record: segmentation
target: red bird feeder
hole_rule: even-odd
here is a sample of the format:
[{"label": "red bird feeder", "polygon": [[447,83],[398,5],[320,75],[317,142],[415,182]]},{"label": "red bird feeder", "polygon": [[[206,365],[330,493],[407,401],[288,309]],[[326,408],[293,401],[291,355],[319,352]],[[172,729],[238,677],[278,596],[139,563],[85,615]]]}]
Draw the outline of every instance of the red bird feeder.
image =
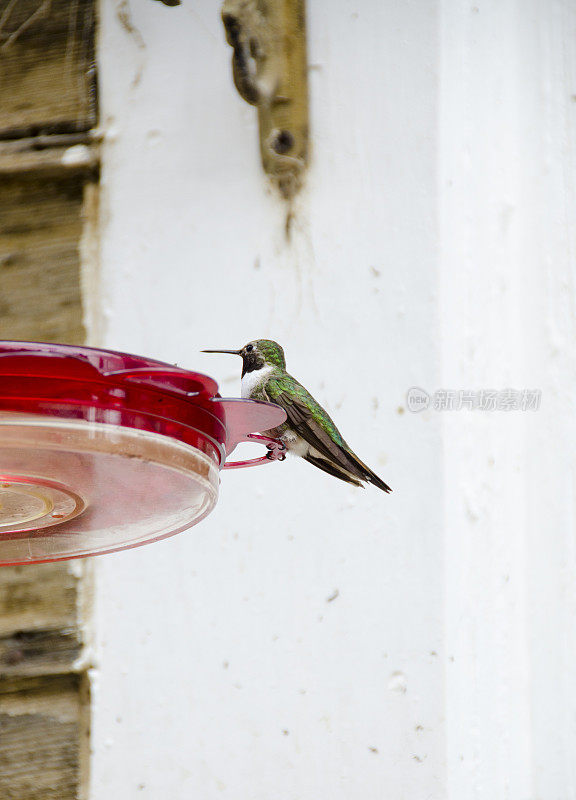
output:
[{"label": "red bird feeder", "polygon": [[[219,397],[217,384],[212,378],[151,359],[91,348],[17,341],[0,343],[0,565],[54,561],[116,551],[169,537],[201,521],[217,503],[220,469],[251,466],[285,458],[282,443],[253,432],[272,429],[286,420],[285,412],[274,404]],[[239,442],[257,440],[267,445],[267,455],[249,461],[231,462],[226,460]]]}]

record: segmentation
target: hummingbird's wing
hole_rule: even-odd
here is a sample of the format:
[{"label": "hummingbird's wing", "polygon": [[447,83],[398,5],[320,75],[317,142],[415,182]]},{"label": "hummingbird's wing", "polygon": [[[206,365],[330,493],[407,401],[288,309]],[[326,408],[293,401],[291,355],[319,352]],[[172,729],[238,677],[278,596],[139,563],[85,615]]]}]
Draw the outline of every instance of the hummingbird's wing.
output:
[{"label": "hummingbird's wing", "polygon": [[332,474],[341,473],[335,476],[346,480],[345,475],[353,480],[349,482],[368,481],[386,492],[391,492],[390,488],[356,456],[346,443],[333,421],[321,406],[303,386],[290,375],[274,375],[266,382],[264,390],[270,401],[282,407],[286,412],[289,426],[315,450],[317,454],[309,454],[317,461],[329,462],[330,469],[324,469]]}]

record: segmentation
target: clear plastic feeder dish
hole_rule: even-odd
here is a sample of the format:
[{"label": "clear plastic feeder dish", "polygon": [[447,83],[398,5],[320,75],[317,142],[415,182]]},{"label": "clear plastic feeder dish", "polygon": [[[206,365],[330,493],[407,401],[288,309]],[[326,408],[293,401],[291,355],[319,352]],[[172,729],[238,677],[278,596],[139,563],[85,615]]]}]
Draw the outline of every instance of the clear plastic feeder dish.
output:
[{"label": "clear plastic feeder dish", "polygon": [[[283,457],[282,444],[253,432],[270,429],[285,421],[285,414],[278,406],[254,401],[220,398],[214,379],[146,358],[90,348],[21,342],[0,342],[0,565],[36,563],[113,552],[171,536],[201,521],[214,507],[218,498],[220,468],[251,466]],[[227,458],[239,442],[257,440],[267,445],[267,455],[248,461],[226,463]]]}]

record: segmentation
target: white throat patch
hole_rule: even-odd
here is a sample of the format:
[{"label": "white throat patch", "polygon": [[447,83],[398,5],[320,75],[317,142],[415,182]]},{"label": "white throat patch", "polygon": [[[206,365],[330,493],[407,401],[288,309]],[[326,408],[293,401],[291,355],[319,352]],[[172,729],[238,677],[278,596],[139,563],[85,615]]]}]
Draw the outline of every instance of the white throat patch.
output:
[{"label": "white throat patch", "polygon": [[245,374],[241,380],[241,397],[245,399],[250,397],[254,390],[263,383],[274,370],[274,366],[264,366],[258,370],[254,370]]}]

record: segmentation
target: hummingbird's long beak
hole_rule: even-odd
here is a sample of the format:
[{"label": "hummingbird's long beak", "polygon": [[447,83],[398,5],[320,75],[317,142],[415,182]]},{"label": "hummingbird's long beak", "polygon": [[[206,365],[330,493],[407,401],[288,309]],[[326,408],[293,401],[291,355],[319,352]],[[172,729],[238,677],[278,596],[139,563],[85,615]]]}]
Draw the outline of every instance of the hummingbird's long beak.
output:
[{"label": "hummingbird's long beak", "polygon": [[229,354],[240,355],[242,351],[238,350],[203,350],[200,352],[207,353],[220,353]]}]

